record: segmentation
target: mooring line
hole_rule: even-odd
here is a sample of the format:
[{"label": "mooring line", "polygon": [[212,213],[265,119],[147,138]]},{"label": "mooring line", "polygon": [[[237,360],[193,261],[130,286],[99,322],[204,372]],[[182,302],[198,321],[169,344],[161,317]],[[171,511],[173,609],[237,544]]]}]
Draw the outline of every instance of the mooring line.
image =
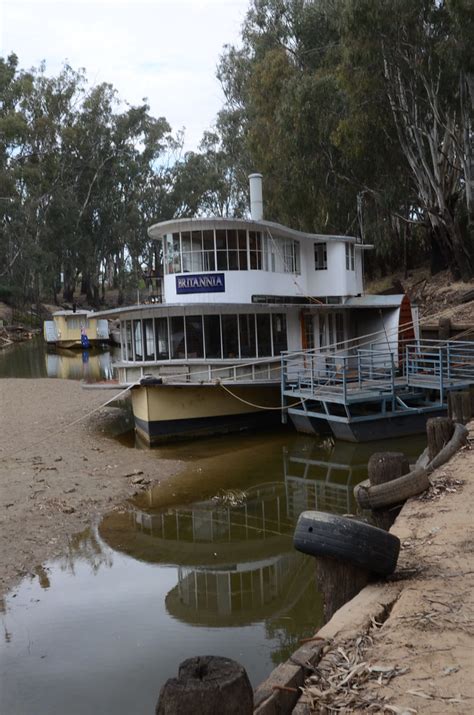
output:
[{"label": "mooring line", "polygon": [[122,391],[105,402],[99,405],[85,414],[60,428],[55,430],[55,432],[43,438],[24,447],[18,449],[5,455],[2,455],[3,458],[9,458],[28,449],[35,447],[66,431],[68,429],[106,406],[132,388],[140,384],[138,381],[128,386]]}]

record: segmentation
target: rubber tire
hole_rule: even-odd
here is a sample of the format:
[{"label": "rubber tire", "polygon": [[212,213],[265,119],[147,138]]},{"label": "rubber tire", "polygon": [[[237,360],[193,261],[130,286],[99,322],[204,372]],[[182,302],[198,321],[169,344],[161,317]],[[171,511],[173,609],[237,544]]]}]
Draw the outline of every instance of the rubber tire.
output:
[{"label": "rubber tire", "polygon": [[395,570],[400,549],[400,540],[396,536],[376,527],[353,519],[318,511],[307,511],[300,514],[294,533],[293,542],[295,549],[309,555],[330,557],[345,561],[365,570],[381,575],[391,574]]},{"label": "rubber tire", "polygon": [[363,508],[379,509],[402,504],[408,499],[425,491],[430,486],[429,475],[429,471],[422,468],[414,468],[416,469],[398,478],[380,485],[367,486],[365,482],[358,485],[354,488],[354,495],[360,507]]}]

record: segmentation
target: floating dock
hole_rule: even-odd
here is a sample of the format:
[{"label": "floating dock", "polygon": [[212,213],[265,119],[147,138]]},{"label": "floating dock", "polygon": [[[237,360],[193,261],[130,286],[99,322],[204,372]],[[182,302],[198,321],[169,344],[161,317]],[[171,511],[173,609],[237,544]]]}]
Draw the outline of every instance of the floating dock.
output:
[{"label": "floating dock", "polygon": [[350,355],[329,354],[314,350],[282,353],[281,385],[283,421],[289,415],[296,429],[301,432],[317,434],[331,433],[335,438],[352,442],[361,442],[403,436],[424,431],[427,418],[447,414],[450,393],[468,389],[474,385],[474,342],[421,340],[406,344],[397,354],[379,347],[354,349]]}]

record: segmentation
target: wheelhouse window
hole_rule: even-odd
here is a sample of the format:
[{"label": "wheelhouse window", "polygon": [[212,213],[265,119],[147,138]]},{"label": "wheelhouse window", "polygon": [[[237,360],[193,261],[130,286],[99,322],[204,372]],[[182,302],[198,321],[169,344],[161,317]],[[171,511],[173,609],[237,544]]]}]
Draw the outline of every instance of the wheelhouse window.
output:
[{"label": "wheelhouse window", "polygon": [[263,270],[280,273],[300,273],[300,248],[299,241],[287,238],[267,236],[258,231],[248,231],[244,229],[210,229],[202,230],[176,232],[163,237],[163,260],[165,274],[187,272],[195,273],[212,271]]},{"label": "wheelhouse window", "polygon": [[345,246],[346,270],[355,271],[355,249],[354,244],[350,243],[346,243]]},{"label": "wheelhouse window", "polygon": [[250,265],[250,269],[262,269],[262,238],[260,233],[253,231],[249,231],[249,245]]},{"label": "wheelhouse window", "polygon": [[327,270],[327,243],[314,243],[315,266],[315,270]]}]

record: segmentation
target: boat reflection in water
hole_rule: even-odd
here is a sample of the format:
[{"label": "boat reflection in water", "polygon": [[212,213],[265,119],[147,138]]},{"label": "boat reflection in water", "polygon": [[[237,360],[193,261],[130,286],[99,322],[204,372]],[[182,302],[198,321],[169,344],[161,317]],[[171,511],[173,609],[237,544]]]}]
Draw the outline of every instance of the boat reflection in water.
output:
[{"label": "boat reflection in water", "polygon": [[[252,486],[244,492],[230,490],[212,499],[174,508],[153,508],[152,502],[146,510],[137,508],[128,514],[113,514],[105,518],[100,527],[100,535],[113,548],[148,562],[177,565],[178,583],[166,596],[166,608],[169,614],[187,624],[218,627],[250,624],[286,613],[302,600],[311,583],[311,560],[294,551],[292,545],[293,522],[287,518],[285,490],[282,481]],[[310,622],[313,617],[314,599],[312,603]]]},{"label": "boat reflection in water", "polygon": [[309,439],[303,440],[290,452],[284,452],[284,475],[286,490],[288,517],[296,521],[301,512],[307,510],[317,510],[341,514],[356,513],[357,507],[353,494],[353,487],[366,478],[368,460],[374,451],[373,445],[358,444],[343,442],[334,442],[330,439],[322,443]]},{"label": "boat reflection in water", "polygon": [[[248,624],[263,620],[270,629],[278,622],[287,648],[282,647],[275,659],[275,663],[296,645],[296,641],[322,624],[323,612],[322,596],[316,592],[313,561],[293,550],[292,537],[297,518],[306,508],[342,513],[354,512],[353,487],[367,475],[367,463],[374,446],[315,440],[298,436],[292,439],[288,448],[280,446],[280,469],[274,469],[275,455],[266,472],[278,477],[277,481],[246,484],[240,489],[228,489],[191,504],[182,504],[186,489],[160,487],[141,495],[130,513],[113,513],[105,518],[100,527],[100,535],[114,549],[150,563],[176,565],[178,583],[166,595],[166,608],[169,614],[184,623],[195,626],[231,626]],[[266,454],[253,449],[253,463],[249,460],[245,468],[245,449],[237,454],[241,475],[251,473],[252,464],[259,477]],[[217,482],[212,475],[226,463],[231,472],[234,457],[224,453],[209,461],[206,477],[209,490]],[[194,472],[195,485],[201,477]]]},{"label": "boat reflection in water", "polygon": [[93,350],[81,351],[63,348],[56,348],[55,352],[45,352],[46,373],[48,377],[77,380],[83,380],[93,382],[104,380],[112,380],[113,376],[112,363],[112,355],[110,351]]}]

